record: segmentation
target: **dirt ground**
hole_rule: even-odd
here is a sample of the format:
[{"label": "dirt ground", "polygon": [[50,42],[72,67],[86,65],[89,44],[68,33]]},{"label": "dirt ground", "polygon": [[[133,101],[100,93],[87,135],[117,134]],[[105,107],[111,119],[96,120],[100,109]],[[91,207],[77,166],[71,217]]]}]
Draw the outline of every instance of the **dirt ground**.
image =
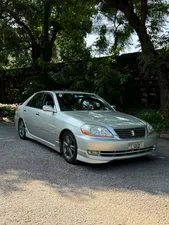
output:
[{"label": "dirt ground", "polygon": [[81,163],[76,166],[66,163],[62,157],[54,151],[31,140],[20,140],[13,125],[2,122],[0,122],[0,225],[24,224],[65,225],[83,224],[92,225],[98,225],[102,224],[107,225],[165,225],[169,224],[169,141],[160,139],[159,152],[156,157],[144,158],[114,162],[102,165],[92,165]]}]

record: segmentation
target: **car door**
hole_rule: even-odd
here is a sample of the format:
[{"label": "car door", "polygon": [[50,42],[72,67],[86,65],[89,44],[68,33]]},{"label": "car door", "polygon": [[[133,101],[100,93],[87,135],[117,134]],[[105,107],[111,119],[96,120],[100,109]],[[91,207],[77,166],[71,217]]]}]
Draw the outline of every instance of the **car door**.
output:
[{"label": "car door", "polygon": [[[39,123],[41,138],[46,141],[51,143],[51,144],[55,145],[56,141],[56,128],[57,130],[56,121],[56,113],[52,112],[44,111],[42,110],[39,115]],[[53,109],[56,109],[54,98],[52,94],[50,93],[45,93],[44,97],[43,98],[42,105],[42,109],[44,104],[45,105],[52,106]]]},{"label": "car door", "polygon": [[29,132],[33,135],[38,137],[41,136],[40,132],[41,132],[39,128],[39,117],[42,110],[42,101],[44,94],[45,93],[41,92],[36,94],[30,100],[24,108],[24,118],[26,126]]}]

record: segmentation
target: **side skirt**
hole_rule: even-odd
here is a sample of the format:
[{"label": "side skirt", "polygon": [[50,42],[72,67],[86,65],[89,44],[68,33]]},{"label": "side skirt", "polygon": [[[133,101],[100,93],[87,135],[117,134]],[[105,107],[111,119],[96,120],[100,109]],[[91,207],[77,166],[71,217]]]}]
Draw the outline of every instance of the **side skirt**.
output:
[{"label": "side skirt", "polygon": [[58,142],[57,141],[55,145],[38,137],[33,135],[26,129],[26,137],[36,141],[47,146],[52,149],[58,152],[60,152],[60,143]]}]

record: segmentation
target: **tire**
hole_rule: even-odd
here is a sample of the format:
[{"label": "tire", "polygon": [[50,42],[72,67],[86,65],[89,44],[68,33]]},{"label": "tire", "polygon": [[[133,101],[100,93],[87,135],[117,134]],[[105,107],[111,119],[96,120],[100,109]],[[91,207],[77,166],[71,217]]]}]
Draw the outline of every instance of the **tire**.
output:
[{"label": "tire", "polygon": [[77,144],[76,140],[74,136],[70,131],[66,131],[63,135],[61,139],[61,153],[62,153],[65,160],[69,163],[73,164],[77,164]]},{"label": "tire", "polygon": [[18,133],[20,138],[24,140],[26,139],[26,130],[24,122],[22,119],[20,119],[18,125]]}]

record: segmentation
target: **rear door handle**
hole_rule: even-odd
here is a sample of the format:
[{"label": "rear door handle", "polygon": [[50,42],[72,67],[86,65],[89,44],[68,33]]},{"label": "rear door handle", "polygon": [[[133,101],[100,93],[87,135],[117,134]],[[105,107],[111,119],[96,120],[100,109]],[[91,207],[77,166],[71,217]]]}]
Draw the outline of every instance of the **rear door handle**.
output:
[{"label": "rear door handle", "polygon": [[39,112],[35,114],[37,115],[38,116],[39,116]]},{"label": "rear door handle", "polygon": [[26,112],[26,109],[22,110],[25,112]]}]

